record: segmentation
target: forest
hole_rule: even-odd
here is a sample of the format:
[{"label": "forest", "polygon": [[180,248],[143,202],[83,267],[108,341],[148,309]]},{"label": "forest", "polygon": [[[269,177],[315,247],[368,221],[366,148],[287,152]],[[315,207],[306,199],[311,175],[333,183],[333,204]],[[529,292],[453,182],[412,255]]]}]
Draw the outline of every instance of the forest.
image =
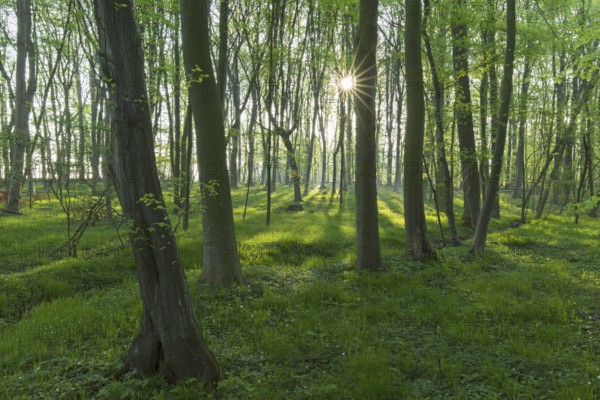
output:
[{"label": "forest", "polygon": [[600,398],[600,117],[600,1],[589,0],[0,0],[0,399],[595,399]]}]

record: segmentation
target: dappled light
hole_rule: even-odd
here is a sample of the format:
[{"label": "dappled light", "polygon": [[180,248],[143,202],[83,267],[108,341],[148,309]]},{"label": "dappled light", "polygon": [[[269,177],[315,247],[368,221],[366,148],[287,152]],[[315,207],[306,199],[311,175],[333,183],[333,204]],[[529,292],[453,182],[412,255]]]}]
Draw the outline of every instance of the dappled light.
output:
[{"label": "dappled light", "polygon": [[0,399],[570,399],[600,399],[600,221],[600,179],[598,117],[600,109],[600,70],[597,64],[600,2],[589,0],[562,2],[508,0],[502,3],[449,0],[265,0],[142,0],[66,1],[0,0],[0,395]]}]

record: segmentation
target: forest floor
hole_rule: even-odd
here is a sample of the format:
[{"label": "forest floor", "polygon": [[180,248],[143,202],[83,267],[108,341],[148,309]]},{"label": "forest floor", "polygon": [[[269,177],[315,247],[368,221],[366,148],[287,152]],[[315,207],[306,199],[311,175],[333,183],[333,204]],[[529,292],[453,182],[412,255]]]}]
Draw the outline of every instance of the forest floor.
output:
[{"label": "forest floor", "polygon": [[[291,188],[280,186],[275,194],[271,228],[265,229],[265,192],[256,187],[251,190],[247,218],[242,222],[245,189],[234,190],[234,213],[245,284],[229,290],[197,285],[200,272],[200,214],[193,214],[188,232],[177,231],[178,241],[204,337],[220,362],[223,376],[217,392],[206,396],[218,399],[574,399],[598,399],[600,393],[600,222],[583,216],[576,226],[571,215],[551,216],[513,229],[520,210],[510,198],[501,198],[502,218],[491,223],[487,255],[474,258],[468,254],[472,232],[461,227],[462,246],[439,250],[439,261],[420,264],[405,259],[402,196],[380,188],[380,228],[386,273],[358,274],[354,269],[355,228],[353,195],[348,195],[344,206],[315,190],[304,201],[304,213],[284,212],[291,202]],[[171,387],[158,377],[142,380],[129,375],[122,381],[107,380],[106,374],[118,367],[138,328],[141,306],[125,226],[102,221],[89,228],[80,243],[78,259],[67,259],[59,248],[66,240],[66,219],[57,201],[37,203],[23,215],[0,215],[0,399],[194,399],[203,397],[200,383],[192,379]],[[441,239],[434,211],[427,207],[428,234],[436,244]],[[460,199],[456,199],[457,211],[462,209]]]}]

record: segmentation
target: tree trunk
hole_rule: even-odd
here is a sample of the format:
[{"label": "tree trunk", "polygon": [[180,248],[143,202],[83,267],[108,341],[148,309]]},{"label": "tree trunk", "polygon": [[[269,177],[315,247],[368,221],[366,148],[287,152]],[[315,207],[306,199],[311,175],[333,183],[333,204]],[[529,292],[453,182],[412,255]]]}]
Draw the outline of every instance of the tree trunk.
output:
[{"label": "tree trunk", "polygon": [[255,132],[254,132],[256,124],[258,111],[257,94],[256,95],[257,90],[253,86],[251,95],[252,97],[252,103],[251,118],[247,133],[248,141],[248,160],[247,185],[251,187],[254,183],[255,167]]},{"label": "tree trunk", "polygon": [[285,147],[287,151],[287,156],[289,161],[289,165],[291,169],[293,186],[294,186],[294,202],[302,202],[302,195],[300,185],[300,172],[296,160],[295,154],[295,150],[293,144],[290,139],[292,133],[288,131],[279,130],[278,133],[282,140]]},{"label": "tree trunk", "polygon": [[185,144],[182,149],[182,154],[185,149],[185,155],[182,166],[182,175],[181,200],[183,211],[182,229],[185,231],[189,228],[190,201],[190,197],[192,185],[192,173],[191,169],[192,161],[193,138],[192,115],[190,106],[188,101],[188,105],[185,118],[183,132],[184,142]]},{"label": "tree trunk", "polygon": [[405,62],[407,89],[407,113],[404,155],[404,209],[406,240],[406,255],[415,260],[423,260],[428,258],[435,257],[435,252],[428,241],[424,209],[423,186],[423,149],[425,129],[425,110],[423,86],[423,69],[421,53],[421,0],[406,0],[405,52],[407,56]]},{"label": "tree trunk", "polygon": [[398,86],[396,104],[397,109],[396,122],[396,137],[395,160],[396,164],[395,167],[394,188],[394,192],[399,192],[402,184],[402,158],[401,154],[402,128],[402,119],[404,100],[404,89],[400,81],[401,62],[398,58],[396,62],[396,79],[398,80],[397,85]]},{"label": "tree trunk", "polygon": [[228,285],[242,282],[242,276],[234,226],[229,180],[226,161],[225,135],[223,113],[217,84],[214,77],[210,52],[210,40],[208,28],[208,16],[205,3],[194,0],[181,0],[182,31],[183,47],[186,75],[190,77],[190,97],[197,135],[197,151],[199,174],[204,209],[203,218],[203,260],[201,281],[222,285]]},{"label": "tree trunk", "polygon": [[321,140],[321,179],[320,190],[325,190],[327,181],[328,181],[327,176],[327,170],[328,172],[327,163],[327,142],[326,131],[323,119],[322,113],[319,113],[319,129]]},{"label": "tree trunk", "polygon": [[111,173],[125,216],[133,222],[129,235],[135,259],[143,307],[140,329],[119,375],[132,370],[144,376],[159,372],[172,382],[185,378],[194,377],[204,380],[207,386],[212,387],[220,377],[219,367],[214,357],[204,342],[194,313],[179,253],[166,211],[156,167],[151,118],[146,87],[141,43],[134,20],[133,5],[130,0],[119,0],[127,7],[118,7],[114,0],[94,2],[94,6],[99,35],[100,51],[104,78],[111,82],[113,107],[112,130],[112,163]]},{"label": "tree trunk", "polygon": [[506,50],[504,62],[504,70],[501,91],[501,103],[498,118],[498,131],[495,136],[496,141],[494,150],[489,182],[483,206],[478,220],[471,252],[475,254],[480,254],[485,252],[486,241],[489,224],[497,194],[499,189],[499,182],[501,176],[508,124],[513,82],[512,82],[514,66],[516,39],[516,23],[515,0],[507,0],[507,10],[506,23],[507,29]]},{"label": "tree trunk", "polygon": [[[586,130],[584,138],[584,147],[587,163],[588,161],[588,175],[587,184],[590,197],[600,196],[600,193],[595,195],[594,186],[594,170],[593,157],[594,153],[592,144],[592,140],[594,132],[594,125],[590,111],[589,104],[586,104]],[[593,218],[597,218],[598,213],[598,209],[600,206],[600,201],[596,201],[589,211],[588,215]]]},{"label": "tree trunk", "polygon": [[517,171],[515,187],[513,194],[514,199],[515,198],[521,197],[525,170],[525,140],[527,117],[527,103],[531,69],[531,64],[528,57],[526,55],[523,78],[519,100],[519,109],[518,113],[519,121],[517,137],[518,140],[516,157]]},{"label": "tree trunk", "polygon": [[459,240],[456,228],[455,217],[453,205],[453,191],[454,183],[447,163],[444,135],[443,118],[444,96],[443,88],[439,79],[437,68],[430,41],[427,31],[427,20],[430,13],[430,5],[429,0],[425,0],[424,4],[425,8],[423,26],[423,39],[426,49],[426,53],[430,67],[434,89],[435,107],[435,122],[436,128],[435,139],[438,156],[438,168],[441,172],[442,184],[442,204],[448,221],[452,244],[458,244]]},{"label": "tree trunk", "polygon": [[[227,58],[228,54],[228,41],[229,35],[228,35],[229,5],[229,0],[220,0],[219,23],[219,47],[217,65],[217,82],[219,90],[219,96],[221,104],[221,109],[225,110],[225,96],[227,84],[227,66],[228,62]],[[210,6],[210,2],[205,2],[204,8],[203,12],[207,12]]]},{"label": "tree trunk", "polygon": [[[14,212],[19,212],[19,201],[21,197],[21,189],[24,179],[24,166],[25,152],[30,142],[29,123],[29,115],[32,108],[34,94],[36,90],[35,63],[34,47],[31,39],[32,23],[32,17],[31,0],[17,0],[17,50],[16,71],[15,118],[14,137],[11,144],[11,165],[7,199],[5,209]],[[29,77],[27,82],[25,78],[26,66],[29,57]]]},{"label": "tree trunk", "polygon": [[464,206],[463,221],[466,226],[474,228],[477,222],[480,210],[481,198],[473,124],[469,78],[468,51],[467,45],[468,41],[467,26],[460,14],[464,12],[464,0],[454,0],[455,14],[451,28],[452,34],[452,53],[454,73],[457,81],[456,90],[455,108],[457,119],[457,123],[464,196]]},{"label": "tree trunk", "polygon": [[376,107],[375,101],[376,97],[377,67],[376,61],[378,0],[360,0],[360,14],[358,29],[355,41],[356,78],[359,89],[355,93],[355,107],[357,119],[355,147],[355,186],[356,208],[357,250],[357,270],[378,271],[382,269],[382,264],[378,226],[378,217],[376,175],[376,154],[377,148],[375,139],[376,129],[375,113]]},{"label": "tree trunk", "polygon": [[231,188],[237,188],[239,179],[238,174],[238,158],[240,150],[241,124],[241,117],[242,111],[240,94],[239,75],[239,55],[237,51],[234,56],[233,65],[233,75],[231,84],[232,88],[232,94],[234,117],[234,121],[231,127],[231,148],[229,160],[229,177]]},{"label": "tree trunk", "polygon": [[172,172],[174,183],[174,200],[175,210],[178,214],[181,209],[185,208],[182,198],[182,193],[185,177],[181,170],[185,168],[185,161],[182,161],[182,153],[184,150],[182,144],[181,109],[181,59],[179,28],[179,18],[175,16],[175,25],[173,31],[173,55],[174,63],[173,92],[174,114],[173,118],[174,122],[173,131],[174,131],[173,146]]}]

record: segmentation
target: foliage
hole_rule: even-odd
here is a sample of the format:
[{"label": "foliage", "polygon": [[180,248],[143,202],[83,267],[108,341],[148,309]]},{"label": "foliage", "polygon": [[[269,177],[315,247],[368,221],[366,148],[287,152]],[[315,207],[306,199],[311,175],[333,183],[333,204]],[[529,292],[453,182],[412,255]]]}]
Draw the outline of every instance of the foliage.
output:
[{"label": "foliage", "polygon": [[[219,359],[225,375],[216,393],[205,394],[200,383],[191,379],[171,387],[159,378],[111,380],[106,375],[117,367],[136,330],[141,309],[130,256],[124,256],[120,267],[113,267],[110,257],[53,262],[22,273],[6,270],[1,286],[0,309],[13,308],[12,293],[28,293],[35,283],[45,282],[35,291],[42,304],[30,298],[27,311],[18,322],[0,320],[1,398],[190,399],[204,397],[219,399],[398,398],[482,398],[595,399],[600,393],[599,343],[600,321],[597,294],[600,283],[595,247],[599,238],[597,222],[582,216],[579,226],[573,225],[570,217],[554,216],[516,228],[509,227],[518,216],[518,209],[504,198],[501,206],[507,210],[505,222],[493,222],[487,256],[472,258],[466,245],[438,250],[440,261],[420,264],[404,259],[401,198],[385,190],[381,191],[382,247],[387,271],[380,274],[357,274],[353,267],[353,199],[342,209],[312,191],[305,204],[305,213],[287,213],[282,210],[292,194],[274,193],[275,213],[270,231],[263,228],[264,192],[253,190],[246,222],[241,222],[245,191],[234,192],[234,208],[246,283],[238,288],[193,287],[192,294],[204,335]],[[196,250],[201,224],[195,214],[190,231],[180,234],[178,240],[189,281],[197,281],[201,257]],[[99,246],[115,234],[106,223],[90,227],[91,246]],[[436,222],[430,203],[426,210],[429,229],[434,233]],[[53,214],[60,215],[56,203],[52,202]],[[33,210],[30,219],[44,212]],[[253,256],[244,257],[244,248]],[[51,291],[57,296],[43,297]]]}]

